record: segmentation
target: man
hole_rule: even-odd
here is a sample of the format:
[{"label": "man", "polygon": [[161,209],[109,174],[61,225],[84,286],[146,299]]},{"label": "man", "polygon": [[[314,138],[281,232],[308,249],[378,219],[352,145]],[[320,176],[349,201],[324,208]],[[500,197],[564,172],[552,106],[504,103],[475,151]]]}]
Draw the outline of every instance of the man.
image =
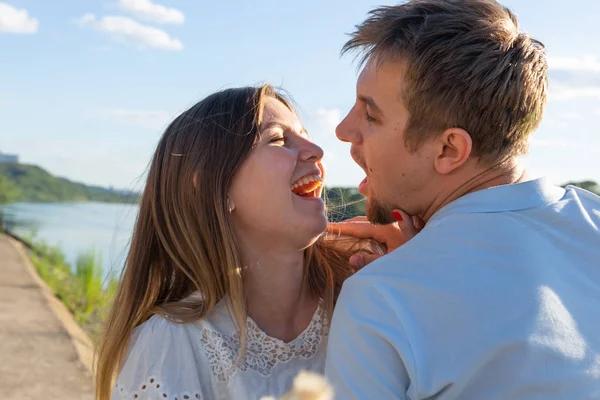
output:
[{"label": "man", "polygon": [[[548,180],[529,178],[518,157],[527,152],[529,137],[541,121],[548,91],[547,63],[542,44],[519,31],[516,16],[492,0],[414,0],[402,5],[377,9],[355,30],[343,51],[362,50],[364,67],[357,82],[357,102],[335,131],[340,140],[352,143],[351,155],[367,174],[359,189],[367,198],[367,218],[377,225],[418,216],[426,225],[413,239],[360,270],[344,284],[334,313],[329,340],[326,375],[334,385],[337,399],[600,399],[600,198],[580,189],[554,187]],[[342,233],[364,236],[359,222],[334,227]]]}]

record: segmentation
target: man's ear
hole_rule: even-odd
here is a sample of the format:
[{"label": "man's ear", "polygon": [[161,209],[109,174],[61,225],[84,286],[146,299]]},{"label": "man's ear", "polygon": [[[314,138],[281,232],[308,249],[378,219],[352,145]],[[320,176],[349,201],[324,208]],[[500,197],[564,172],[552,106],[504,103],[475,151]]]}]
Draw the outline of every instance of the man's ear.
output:
[{"label": "man's ear", "polygon": [[463,129],[459,128],[449,128],[442,133],[436,140],[437,150],[434,163],[434,167],[438,173],[444,175],[449,174],[463,165],[468,159],[472,152],[472,139],[469,133]]}]

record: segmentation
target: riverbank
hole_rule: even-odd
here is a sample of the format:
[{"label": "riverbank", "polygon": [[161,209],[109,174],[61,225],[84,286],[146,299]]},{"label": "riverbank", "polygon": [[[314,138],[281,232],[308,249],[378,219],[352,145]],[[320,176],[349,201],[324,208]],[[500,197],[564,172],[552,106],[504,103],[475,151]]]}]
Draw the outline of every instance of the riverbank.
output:
[{"label": "riverbank", "polygon": [[3,399],[11,400],[38,399],[90,400],[94,398],[93,383],[91,372],[93,351],[93,345],[90,339],[76,323],[72,315],[37,274],[26,253],[27,249],[13,239],[0,233],[0,317],[0,352],[3,356],[0,366],[0,390]]},{"label": "riverbank", "polygon": [[116,292],[118,280],[112,277],[106,280],[98,256],[91,250],[80,253],[73,267],[66,260],[64,254],[58,246],[50,246],[34,237],[19,237],[7,231],[4,232],[26,249],[26,256],[33,266],[35,271],[48,287],[56,298],[61,301],[88,336],[95,342],[100,335],[111,304]]}]

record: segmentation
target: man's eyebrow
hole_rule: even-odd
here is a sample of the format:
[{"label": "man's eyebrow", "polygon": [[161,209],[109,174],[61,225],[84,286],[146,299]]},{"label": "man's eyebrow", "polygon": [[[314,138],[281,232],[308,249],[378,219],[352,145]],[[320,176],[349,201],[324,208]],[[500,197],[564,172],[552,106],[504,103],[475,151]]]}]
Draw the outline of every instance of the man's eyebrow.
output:
[{"label": "man's eyebrow", "polygon": [[381,109],[372,97],[364,95],[358,95],[358,99],[363,102],[367,104],[372,110],[379,114],[383,115],[383,113]]}]

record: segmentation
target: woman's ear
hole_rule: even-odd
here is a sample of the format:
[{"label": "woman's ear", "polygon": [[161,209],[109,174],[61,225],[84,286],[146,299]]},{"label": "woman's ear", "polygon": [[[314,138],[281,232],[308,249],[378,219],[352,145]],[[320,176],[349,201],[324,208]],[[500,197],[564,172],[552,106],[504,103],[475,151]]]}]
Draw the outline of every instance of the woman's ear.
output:
[{"label": "woman's ear", "polygon": [[235,210],[235,205],[234,203],[228,195],[227,200],[227,209],[230,214]]}]

